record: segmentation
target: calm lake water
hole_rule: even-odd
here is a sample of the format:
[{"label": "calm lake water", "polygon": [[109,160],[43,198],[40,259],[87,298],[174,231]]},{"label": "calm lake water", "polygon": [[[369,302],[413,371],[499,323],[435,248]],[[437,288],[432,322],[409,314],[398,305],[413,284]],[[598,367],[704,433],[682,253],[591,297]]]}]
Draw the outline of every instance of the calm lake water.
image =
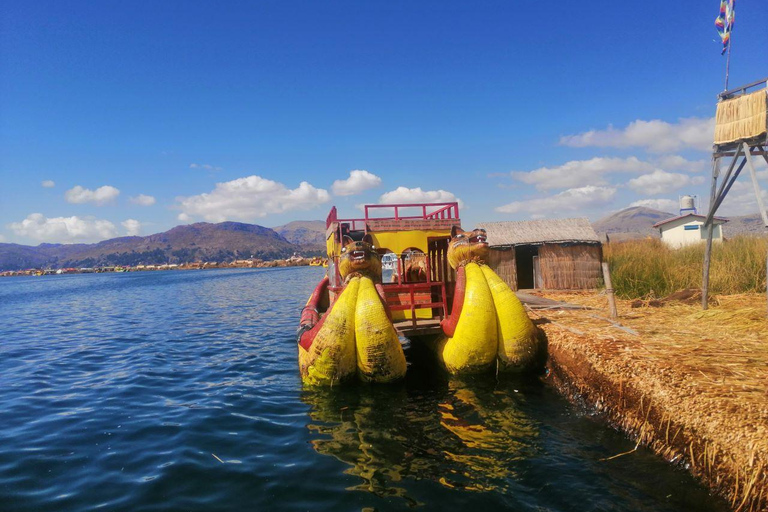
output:
[{"label": "calm lake water", "polygon": [[297,369],[294,335],[300,310],[324,270],[307,267],[282,269],[188,271],[0,279],[0,510],[26,511],[113,510],[138,511],[169,510],[223,511],[236,510],[406,510],[627,511],[713,511],[726,509],[682,471],[643,450],[609,461],[599,460],[632,449],[633,443],[567,402],[541,383],[489,376],[465,381],[449,380],[418,356],[417,346],[408,351],[414,362],[405,383],[391,386],[349,386],[338,390],[303,391]]}]

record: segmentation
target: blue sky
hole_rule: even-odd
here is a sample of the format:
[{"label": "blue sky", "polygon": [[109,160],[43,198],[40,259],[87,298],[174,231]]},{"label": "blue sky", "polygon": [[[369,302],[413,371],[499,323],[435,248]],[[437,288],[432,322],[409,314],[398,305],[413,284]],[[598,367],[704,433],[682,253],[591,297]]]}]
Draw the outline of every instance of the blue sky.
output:
[{"label": "blue sky", "polygon": [[[635,203],[673,209],[679,193],[708,194],[709,153],[716,94],[722,90],[725,64],[714,24],[718,1],[570,2],[356,2],[223,2],[1,1],[0,12],[0,241],[23,243],[94,241],[128,233],[151,234],[184,222],[234,220],[274,226],[296,219],[323,219],[334,203],[347,217],[357,214],[357,205],[385,201],[461,199],[465,228],[481,221],[576,216],[595,218]],[[737,7],[730,84],[737,85],[768,76],[768,13],[763,0],[741,0]],[[757,211],[747,183],[735,188],[721,213],[734,215]]]}]

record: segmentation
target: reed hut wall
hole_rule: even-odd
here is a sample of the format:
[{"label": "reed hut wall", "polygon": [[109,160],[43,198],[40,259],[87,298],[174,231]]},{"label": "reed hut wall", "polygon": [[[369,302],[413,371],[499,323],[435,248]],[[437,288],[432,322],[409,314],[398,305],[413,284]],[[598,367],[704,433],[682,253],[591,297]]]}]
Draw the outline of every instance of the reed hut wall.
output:
[{"label": "reed hut wall", "polygon": [[488,264],[512,290],[517,290],[517,272],[514,248],[491,248],[489,251]]},{"label": "reed hut wall", "polygon": [[598,287],[601,276],[601,246],[596,244],[543,244],[539,249],[539,259],[542,283],[543,288],[559,290],[582,289],[593,289]]}]

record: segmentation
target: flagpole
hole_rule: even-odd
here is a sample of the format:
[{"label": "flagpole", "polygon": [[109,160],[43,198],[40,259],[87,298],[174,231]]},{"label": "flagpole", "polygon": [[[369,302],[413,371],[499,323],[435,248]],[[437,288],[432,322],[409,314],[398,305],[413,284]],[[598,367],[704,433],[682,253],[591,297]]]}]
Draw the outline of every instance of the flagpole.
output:
[{"label": "flagpole", "polygon": [[729,69],[731,52],[732,38],[732,33],[729,34],[727,57],[726,69],[725,82],[725,87],[724,91],[728,91],[729,75]]}]

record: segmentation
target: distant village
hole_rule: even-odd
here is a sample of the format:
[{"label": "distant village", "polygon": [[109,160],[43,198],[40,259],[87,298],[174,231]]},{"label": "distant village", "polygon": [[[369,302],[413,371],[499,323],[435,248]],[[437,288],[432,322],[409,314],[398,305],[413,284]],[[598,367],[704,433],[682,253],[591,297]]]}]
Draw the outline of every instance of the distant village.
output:
[{"label": "distant village", "polygon": [[154,265],[145,265],[141,264],[133,266],[127,265],[76,268],[72,267],[64,268],[37,268],[18,270],[0,271],[0,277],[25,276],[34,276],[74,274],[119,272],[155,271],[172,270],[195,270],[241,268],[263,268],[309,266],[321,266],[326,264],[326,259],[318,257],[307,258],[295,253],[290,258],[266,261],[257,258],[239,259],[229,262],[191,262],[178,264],[174,263]]}]

